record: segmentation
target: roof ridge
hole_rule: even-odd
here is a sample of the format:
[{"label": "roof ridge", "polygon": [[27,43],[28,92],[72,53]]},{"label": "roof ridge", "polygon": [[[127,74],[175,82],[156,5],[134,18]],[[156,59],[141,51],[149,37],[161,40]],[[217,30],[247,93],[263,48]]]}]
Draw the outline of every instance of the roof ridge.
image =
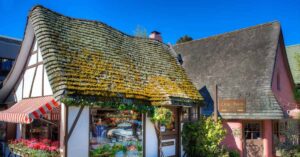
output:
[{"label": "roof ridge", "polygon": [[22,42],[22,40],[20,39],[15,38],[3,35],[0,35],[0,41],[5,41],[17,44],[21,44]]},{"label": "roof ridge", "polygon": [[280,25],[279,21],[275,20],[273,21],[272,21],[256,25],[235,30],[227,32],[214,35],[206,37],[205,37],[198,39],[182,43],[176,44],[174,46],[187,44],[192,43],[197,41],[206,40],[213,38],[214,38],[226,35],[238,33],[242,31],[256,29],[260,27],[262,27],[270,25],[278,24],[280,27]]},{"label": "roof ridge", "polygon": [[286,46],[288,48],[289,47],[293,47],[300,46],[300,42],[299,44],[295,44]]},{"label": "roof ridge", "polygon": [[80,18],[77,18],[69,16],[63,14],[53,10],[45,7],[43,5],[37,4],[39,5],[35,5],[30,11],[29,16],[30,17],[32,12],[36,9],[39,8],[46,9],[46,10],[51,12],[59,16],[62,16],[67,18],[71,20],[76,20],[88,22],[92,22],[102,24],[122,34],[123,35],[133,38],[147,40],[151,41],[155,41],[163,44],[164,45],[168,46],[168,44],[162,42],[157,40],[145,37],[139,37],[128,34],[117,29],[101,21],[97,20],[92,20]]}]

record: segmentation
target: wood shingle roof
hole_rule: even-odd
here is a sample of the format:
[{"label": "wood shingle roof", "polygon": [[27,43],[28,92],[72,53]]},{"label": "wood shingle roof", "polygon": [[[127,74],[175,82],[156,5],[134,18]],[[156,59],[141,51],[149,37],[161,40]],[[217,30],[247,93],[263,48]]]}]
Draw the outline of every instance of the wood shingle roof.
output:
[{"label": "wood shingle roof", "polygon": [[150,39],[133,37],[125,34],[101,22],[84,20],[67,17],[40,6],[35,6],[29,15],[29,19],[32,24],[38,44],[41,50],[44,63],[54,95],[58,100],[63,95],[70,97],[80,96],[83,98],[96,97],[105,99],[133,99],[146,101],[153,105],[178,105],[182,104],[187,105],[197,103],[202,99],[195,87],[188,78],[184,70],[180,65],[174,56],[171,55],[170,48],[166,45],[160,42]]},{"label": "wood shingle roof", "polygon": [[221,113],[223,118],[264,119],[278,119],[284,117],[281,108],[276,100],[271,88],[273,72],[281,29],[278,22],[272,22],[219,35],[175,45],[174,48],[176,52],[181,54],[183,58],[183,65],[188,75],[196,86],[199,89],[206,85],[209,91],[215,96],[215,85],[220,84],[219,98],[230,99],[246,99],[246,113]]}]

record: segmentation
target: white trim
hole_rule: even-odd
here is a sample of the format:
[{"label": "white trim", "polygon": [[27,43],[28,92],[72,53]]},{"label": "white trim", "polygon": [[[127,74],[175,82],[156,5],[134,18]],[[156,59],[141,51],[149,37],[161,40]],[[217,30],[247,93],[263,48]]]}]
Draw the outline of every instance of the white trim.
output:
[{"label": "white trim", "polygon": [[37,52],[38,58],[38,62],[42,62],[43,60],[41,53],[41,51],[39,47],[38,49],[38,54]]},{"label": "white trim", "polygon": [[33,65],[37,63],[37,53],[33,54],[32,54],[29,60],[28,65],[29,66]]},{"label": "white trim", "polygon": [[44,86],[43,84],[44,88],[44,96],[51,95],[53,95],[53,92],[51,87],[50,84],[47,73],[45,67],[44,68]]},{"label": "white trim", "polygon": [[[81,114],[75,127],[68,141],[68,147],[67,152],[68,150],[68,156],[73,157],[88,157],[89,155],[89,123],[90,113],[89,108],[90,107],[86,106],[81,113]],[[69,106],[68,117],[68,130],[69,132],[71,128],[80,109],[80,107]]]},{"label": "white trim", "polygon": [[31,97],[35,97],[42,96],[42,87],[43,89],[42,85],[43,69],[43,65],[39,65],[37,68],[37,69],[34,80],[33,84],[32,89]]},{"label": "white trim", "polygon": [[23,94],[23,98],[29,98],[30,96],[30,91],[32,86],[34,74],[36,67],[32,67],[34,68],[27,69],[25,72],[23,80],[24,78],[24,85]]},{"label": "white trim", "polygon": [[18,101],[22,100],[23,86],[23,78],[18,85],[18,87],[16,91],[15,90],[16,102],[20,102]]}]

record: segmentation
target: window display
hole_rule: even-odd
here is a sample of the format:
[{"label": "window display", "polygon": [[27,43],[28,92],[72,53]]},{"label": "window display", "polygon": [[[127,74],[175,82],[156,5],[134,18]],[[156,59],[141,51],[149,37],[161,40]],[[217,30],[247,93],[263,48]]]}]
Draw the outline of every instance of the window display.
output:
[{"label": "window display", "polygon": [[95,108],[91,109],[90,126],[90,140],[91,156],[108,156],[112,155],[121,156],[142,156],[142,143],[143,139],[142,116],[141,114],[133,111],[123,111],[108,109],[99,109]]}]

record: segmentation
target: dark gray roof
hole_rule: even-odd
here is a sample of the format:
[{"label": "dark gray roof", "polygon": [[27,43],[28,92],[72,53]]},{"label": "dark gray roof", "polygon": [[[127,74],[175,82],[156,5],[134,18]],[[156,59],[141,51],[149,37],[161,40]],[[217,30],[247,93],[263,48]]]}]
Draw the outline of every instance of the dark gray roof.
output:
[{"label": "dark gray roof", "polygon": [[220,115],[224,118],[261,119],[278,119],[283,117],[282,111],[271,90],[271,84],[274,64],[275,62],[276,51],[281,31],[280,24],[277,22],[272,22],[236,31],[207,38],[175,45],[174,48],[176,52],[181,54],[183,58],[183,66],[191,79],[198,89],[206,85],[211,94],[214,96],[215,85],[220,84],[219,98],[229,98],[233,99],[238,98],[246,98],[246,113],[241,113],[237,114],[233,113],[223,113]]},{"label": "dark gray roof", "polygon": [[12,38],[10,37],[0,36],[0,58],[15,59],[17,56],[20,49],[20,48],[22,41],[18,39]]}]

